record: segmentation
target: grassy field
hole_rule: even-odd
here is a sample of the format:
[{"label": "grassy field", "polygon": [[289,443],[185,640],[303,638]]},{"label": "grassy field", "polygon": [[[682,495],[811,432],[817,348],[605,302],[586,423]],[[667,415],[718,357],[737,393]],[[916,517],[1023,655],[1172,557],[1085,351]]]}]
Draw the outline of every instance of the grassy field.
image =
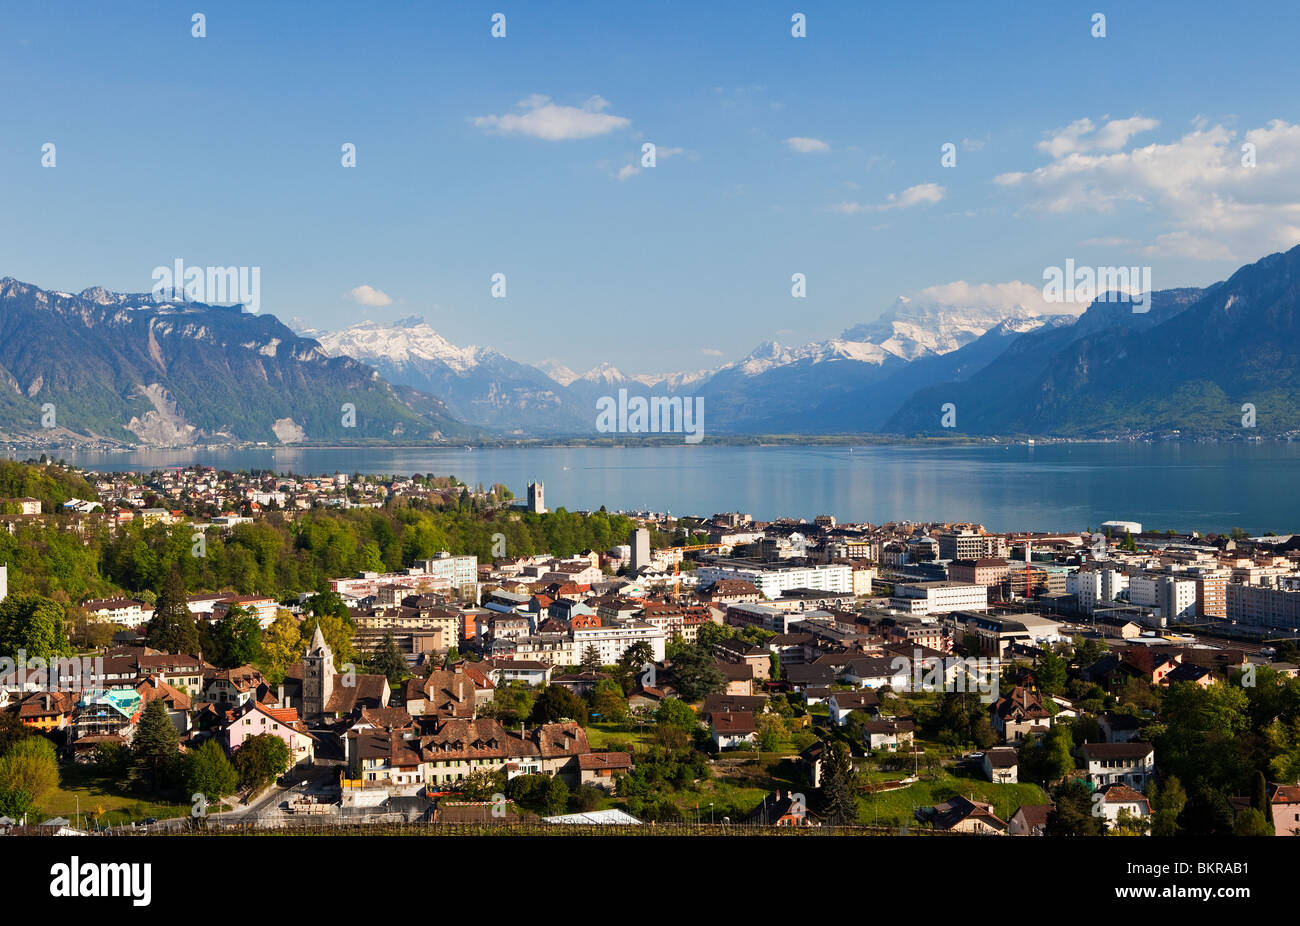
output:
[{"label": "grassy field", "polygon": [[[72,821],[79,809],[84,826],[92,819],[103,825],[120,825],[151,817],[161,819],[190,815],[191,805],[178,805],[155,801],[131,792],[125,784],[101,774],[89,766],[70,764],[60,766],[60,787],[41,803],[42,820],[60,815]],[[102,809],[102,816],[95,816]]]},{"label": "grassy field", "polygon": [[1021,805],[1048,803],[1047,798],[1039,786],[1032,784],[995,784],[979,778],[957,777],[944,770],[933,780],[922,780],[902,789],[871,794],[859,798],[859,823],[867,825],[913,823],[913,807],[933,806],[959,794],[974,800],[992,804],[997,815],[1008,822]]},{"label": "grassy field", "polygon": [[597,723],[590,723],[585,727],[590,746],[595,750],[625,751],[634,746],[648,746],[653,742],[654,728],[652,724],[645,724],[639,730],[637,724]]}]

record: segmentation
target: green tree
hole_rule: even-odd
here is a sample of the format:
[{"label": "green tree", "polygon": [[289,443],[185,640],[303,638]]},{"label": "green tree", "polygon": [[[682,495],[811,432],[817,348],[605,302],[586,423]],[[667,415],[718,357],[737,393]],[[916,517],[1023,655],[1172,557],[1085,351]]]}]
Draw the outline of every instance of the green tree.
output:
[{"label": "green tree", "polygon": [[546,790],[545,805],[548,814],[555,815],[563,813],[567,807],[570,797],[570,790],[563,780],[557,775],[550,777]]},{"label": "green tree", "polygon": [[124,743],[112,742],[99,744],[95,749],[92,760],[95,767],[102,775],[120,778],[129,775],[132,757],[130,749]]},{"label": "green tree", "polygon": [[1054,795],[1055,808],[1048,813],[1045,829],[1046,834],[1052,836],[1090,836],[1103,835],[1104,825],[1102,818],[1092,812],[1094,805],[1088,788],[1079,781],[1070,780],[1058,787]]},{"label": "green tree", "polygon": [[562,720],[573,720],[580,724],[586,724],[588,720],[588,711],[585,702],[570,690],[560,685],[548,685],[538,696],[533,705],[530,721],[535,724],[558,722]]},{"label": "green tree", "polygon": [[857,823],[858,813],[858,777],[849,747],[845,743],[836,741],[825,752],[825,766],[823,770],[822,801],[826,815],[831,823],[840,825]]},{"label": "green tree", "polygon": [[712,653],[717,643],[735,636],[735,629],[728,625],[709,622],[699,627],[695,644]]},{"label": "green tree", "polygon": [[576,812],[587,812],[597,809],[605,799],[605,792],[598,787],[588,784],[583,784],[573,791],[570,803],[572,808]]},{"label": "green tree", "polygon": [[649,643],[645,641],[639,641],[628,646],[619,659],[619,666],[627,675],[635,675],[641,672],[644,666],[654,661],[654,653]]},{"label": "green tree", "polygon": [[1248,807],[1238,814],[1233,831],[1236,836],[1274,836],[1274,826],[1269,822],[1261,811],[1253,807]]},{"label": "green tree", "polygon": [[408,662],[398,646],[390,630],[385,635],[370,664],[373,671],[386,676],[392,688],[397,688],[405,678],[411,674]]},{"label": "green tree", "polygon": [[674,698],[666,698],[660,704],[655,713],[655,720],[657,725],[675,727],[681,730],[690,732],[698,727],[698,720],[694,711],[684,701]]},{"label": "green tree", "polygon": [[623,693],[622,685],[612,679],[603,679],[595,684],[591,697],[591,709],[595,714],[599,714],[602,720],[606,722],[620,723],[626,720],[628,713],[628,703]]},{"label": "green tree", "polygon": [[523,807],[545,814],[559,813],[563,808],[568,796],[566,787],[564,793],[565,801],[559,804],[559,810],[554,809],[553,782],[558,780],[563,787],[562,780],[544,774],[529,774],[516,777],[507,782],[505,792],[507,796]]},{"label": "green tree", "polygon": [[153,616],[146,628],[146,641],[148,646],[168,653],[193,654],[198,653],[199,643],[198,623],[187,606],[188,597],[183,576],[179,567],[174,566],[168,576],[158,597]]},{"label": "green tree", "polygon": [[235,770],[219,743],[214,739],[208,739],[186,756],[184,762],[184,779],[187,792],[203,794],[209,801],[215,801],[235,792],[238,782]]},{"label": "green tree", "polygon": [[1078,635],[1073,638],[1074,652],[1073,657],[1076,663],[1081,666],[1091,665],[1101,658],[1108,650],[1108,644],[1101,638],[1088,638]]},{"label": "green tree", "polygon": [[274,781],[288,770],[291,757],[288,746],[281,738],[270,733],[263,733],[244,740],[234,754],[234,767],[238,777],[238,787],[254,792]]},{"label": "green tree", "polygon": [[683,649],[672,662],[672,676],[676,687],[682,698],[687,701],[697,701],[725,689],[726,681],[711,652],[701,645],[696,644]]},{"label": "green tree", "polygon": [[1063,780],[1075,770],[1075,763],[1072,753],[1073,739],[1069,724],[1057,723],[1051,726],[1043,738],[1038,766],[1042,781],[1048,784]]},{"label": "green tree", "polygon": [[762,713],[757,716],[756,724],[759,748],[765,752],[776,752],[787,735],[787,728],[783,719],[775,713]]},{"label": "green tree", "polygon": [[21,820],[29,814],[34,814],[38,809],[35,801],[27,791],[21,788],[9,789],[0,784],[0,816],[6,816],[15,820]]},{"label": "green tree", "polygon": [[1178,778],[1171,776],[1153,786],[1151,796],[1151,803],[1153,819],[1152,835],[1163,836],[1172,836],[1177,834],[1179,830],[1178,820],[1187,802],[1187,795]]},{"label": "green tree", "polygon": [[492,699],[483,709],[484,714],[494,717],[507,726],[516,726],[531,716],[536,698],[536,693],[524,683],[514,682],[496,690]]},{"label": "green tree", "polygon": [[227,611],[212,627],[212,636],[222,668],[231,668],[262,662],[262,633],[260,624],[254,612],[241,606],[231,605]]},{"label": "green tree", "polygon": [[505,773],[500,770],[482,768],[474,770],[460,782],[459,789],[468,800],[477,801],[491,801],[497,793],[504,793],[505,781]]},{"label": "green tree", "polygon": [[1262,814],[1272,809],[1267,794],[1267,782],[1262,772],[1256,771],[1252,779],[1251,806]]},{"label": "green tree", "polygon": [[56,751],[52,743],[41,736],[31,736],[13,743],[0,759],[0,793],[11,795],[9,801],[18,803],[27,802],[33,807],[41,805],[59,785],[59,778]]},{"label": "green tree", "polygon": [[318,625],[326,643],[333,653],[336,667],[357,662],[357,656],[352,642],[355,631],[355,624],[350,616],[340,617],[334,614],[311,615],[304,620],[301,626],[301,636],[304,641],[312,640]]},{"label": "green tree", "polygon": [[173,782],[179,759],[179,734],[168,715],[162,699],[155,699],[149,703],[141,715],[132,744],[132,778],[146,790],[156,792],[164,789]]},{"label": "green tree", "polygon": [[0,601],[0,655],[17,656],[21,649],[28,659],[39,658],[47,660],[72,654],[65,630],[65,610],[62,604],[40,595],[28,594],[13,594]]},{"label": "green tree", "polygon": [[262,640],[260,669],[271,685],[278,685],[284,678],[289,667],[302,659],[306,651],[307,641],[303,639],[298,621],[288,609],[279,609],[275,620],[263,633]]},{"label": "green tree", "polygon": [[1066,660],[1049,649],[1044,655],[1038,668],[1037,681],[1043,693],[1049,695],[1058,694],[1064,691],[1068,677]]}]

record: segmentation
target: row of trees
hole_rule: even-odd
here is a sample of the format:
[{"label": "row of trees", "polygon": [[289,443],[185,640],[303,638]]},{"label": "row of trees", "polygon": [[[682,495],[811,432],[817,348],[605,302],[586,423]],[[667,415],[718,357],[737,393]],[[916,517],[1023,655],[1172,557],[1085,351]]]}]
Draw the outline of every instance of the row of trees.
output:
[{"label": "row of trees", "polygon": [[281,600],[324,589],[328,579],[365,570],[393,571],[445,550],[458,554],[475,554],[485,561],[500,553],[502,535],[507,556],[542,554],[570,555],[588,549],[605,550],[626,540],[635,523],[625,516],[599,511],[584,515],[561,509],[541,515],[490,507],[401,497],[378,509],[312,509],[291,520],[275,510],[252,523],[208,532],[197,541],[193,524],[147,525],[137,519],[112,532],[105,519],[60,513],[60,505],[69,498],[95,499],[95,491],[80,477],[57,465],[38,466],[4,461],[0,467],[0,497],[32,496],[41,499],[48,518],[15,522],[12,532],[0,532],[0,561],[10,564],[10,592],[41,594],[63,604],[125,592],[137,596],[159,592],[174,568],[179,568],[187,587],[196,591],[231,591],[241,594],[266,594]]}]

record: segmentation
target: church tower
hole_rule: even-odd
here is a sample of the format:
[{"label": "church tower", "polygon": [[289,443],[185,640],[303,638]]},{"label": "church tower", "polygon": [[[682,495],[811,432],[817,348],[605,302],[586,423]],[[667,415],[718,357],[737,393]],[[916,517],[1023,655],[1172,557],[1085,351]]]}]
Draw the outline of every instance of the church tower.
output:
[{"label": "church tower", "polygon": [[318,623],[311,644],[303,660],[303,680],[302,684],[303,716],[306,721],[317,721],[322,719],[333,692],[333,687],[336,674],[331,650],[325,641]]}]

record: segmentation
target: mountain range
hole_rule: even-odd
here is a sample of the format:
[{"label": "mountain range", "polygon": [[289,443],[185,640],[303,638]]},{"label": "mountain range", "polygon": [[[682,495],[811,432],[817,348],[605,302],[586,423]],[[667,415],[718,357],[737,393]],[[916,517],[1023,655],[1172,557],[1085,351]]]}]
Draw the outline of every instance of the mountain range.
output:
[{"label": "mountain range", "polygon": [[873,430],[915,389],[982,365],[1018,334],[1046,325],[1053,326],[1070,317],[1040,315],[1023,308],[959,307],[918,304],[901,298],[875,322],[853,327],[837,338],[793,347],[766,341],[741,360],[714,369],[659,375],[630,375],[605,362],[580,375],[553,360],[533,365],[512,361],[493,349],[452,345],[418,316],[387,324],[368,321],[338,331],[314,334],[327,354],[352,357],[372,365],[386,379],[443,397],[452,413],[506,434],[575,435],[592,433],[596,400],[626,388],[631,394],[704,396],[713,433],[815,433]]},{"label": "mountain range", "polygon": [[451,416],[439,399],[399,389],[353,358],[327,356],[316,341],[300,337],[271,315],[246,313],[240,306],[218,306],[182,301],[155,302],[151,294],[123,294],[92,287],[76,294],[44,290],[9,277],[0,279],[0,435],[7,439],[47,438],[157,445],[182,445],[219,441],[283,443],[330,440],[438,440],[477,437],[483,432]]},{"label": "mountain range", "polygon": [[[708,409],[707,433],[722,435],[822,434],[1116,436],[1280,434],[1300,429],[1300,257],[1299,247],[1263,258],[1210,287],[1155,291],[1143,312],[1123,295],[1104,294],[1077,316],[1049,314],[1023,307],[955,306],[898,301],[874,322],[853,326],[837,337],[793,347],[767,341],[743,358],[712,369],[661,375],[629,375],[604,362],[581,374],[554,361],[520,362],[490,347],[457,347],[416,316],[389,323],[367,321],[333,332],[293,331],[269,314],[92,288],[73,295],[0,278],[0,438],[45,436],[162,445],[217,441],[461,441],[500,438],[595,437],[595,402],[624,388],[632,395],[702,397]],[[354,427],[339,411],[349,404],[355,409]]]}]

